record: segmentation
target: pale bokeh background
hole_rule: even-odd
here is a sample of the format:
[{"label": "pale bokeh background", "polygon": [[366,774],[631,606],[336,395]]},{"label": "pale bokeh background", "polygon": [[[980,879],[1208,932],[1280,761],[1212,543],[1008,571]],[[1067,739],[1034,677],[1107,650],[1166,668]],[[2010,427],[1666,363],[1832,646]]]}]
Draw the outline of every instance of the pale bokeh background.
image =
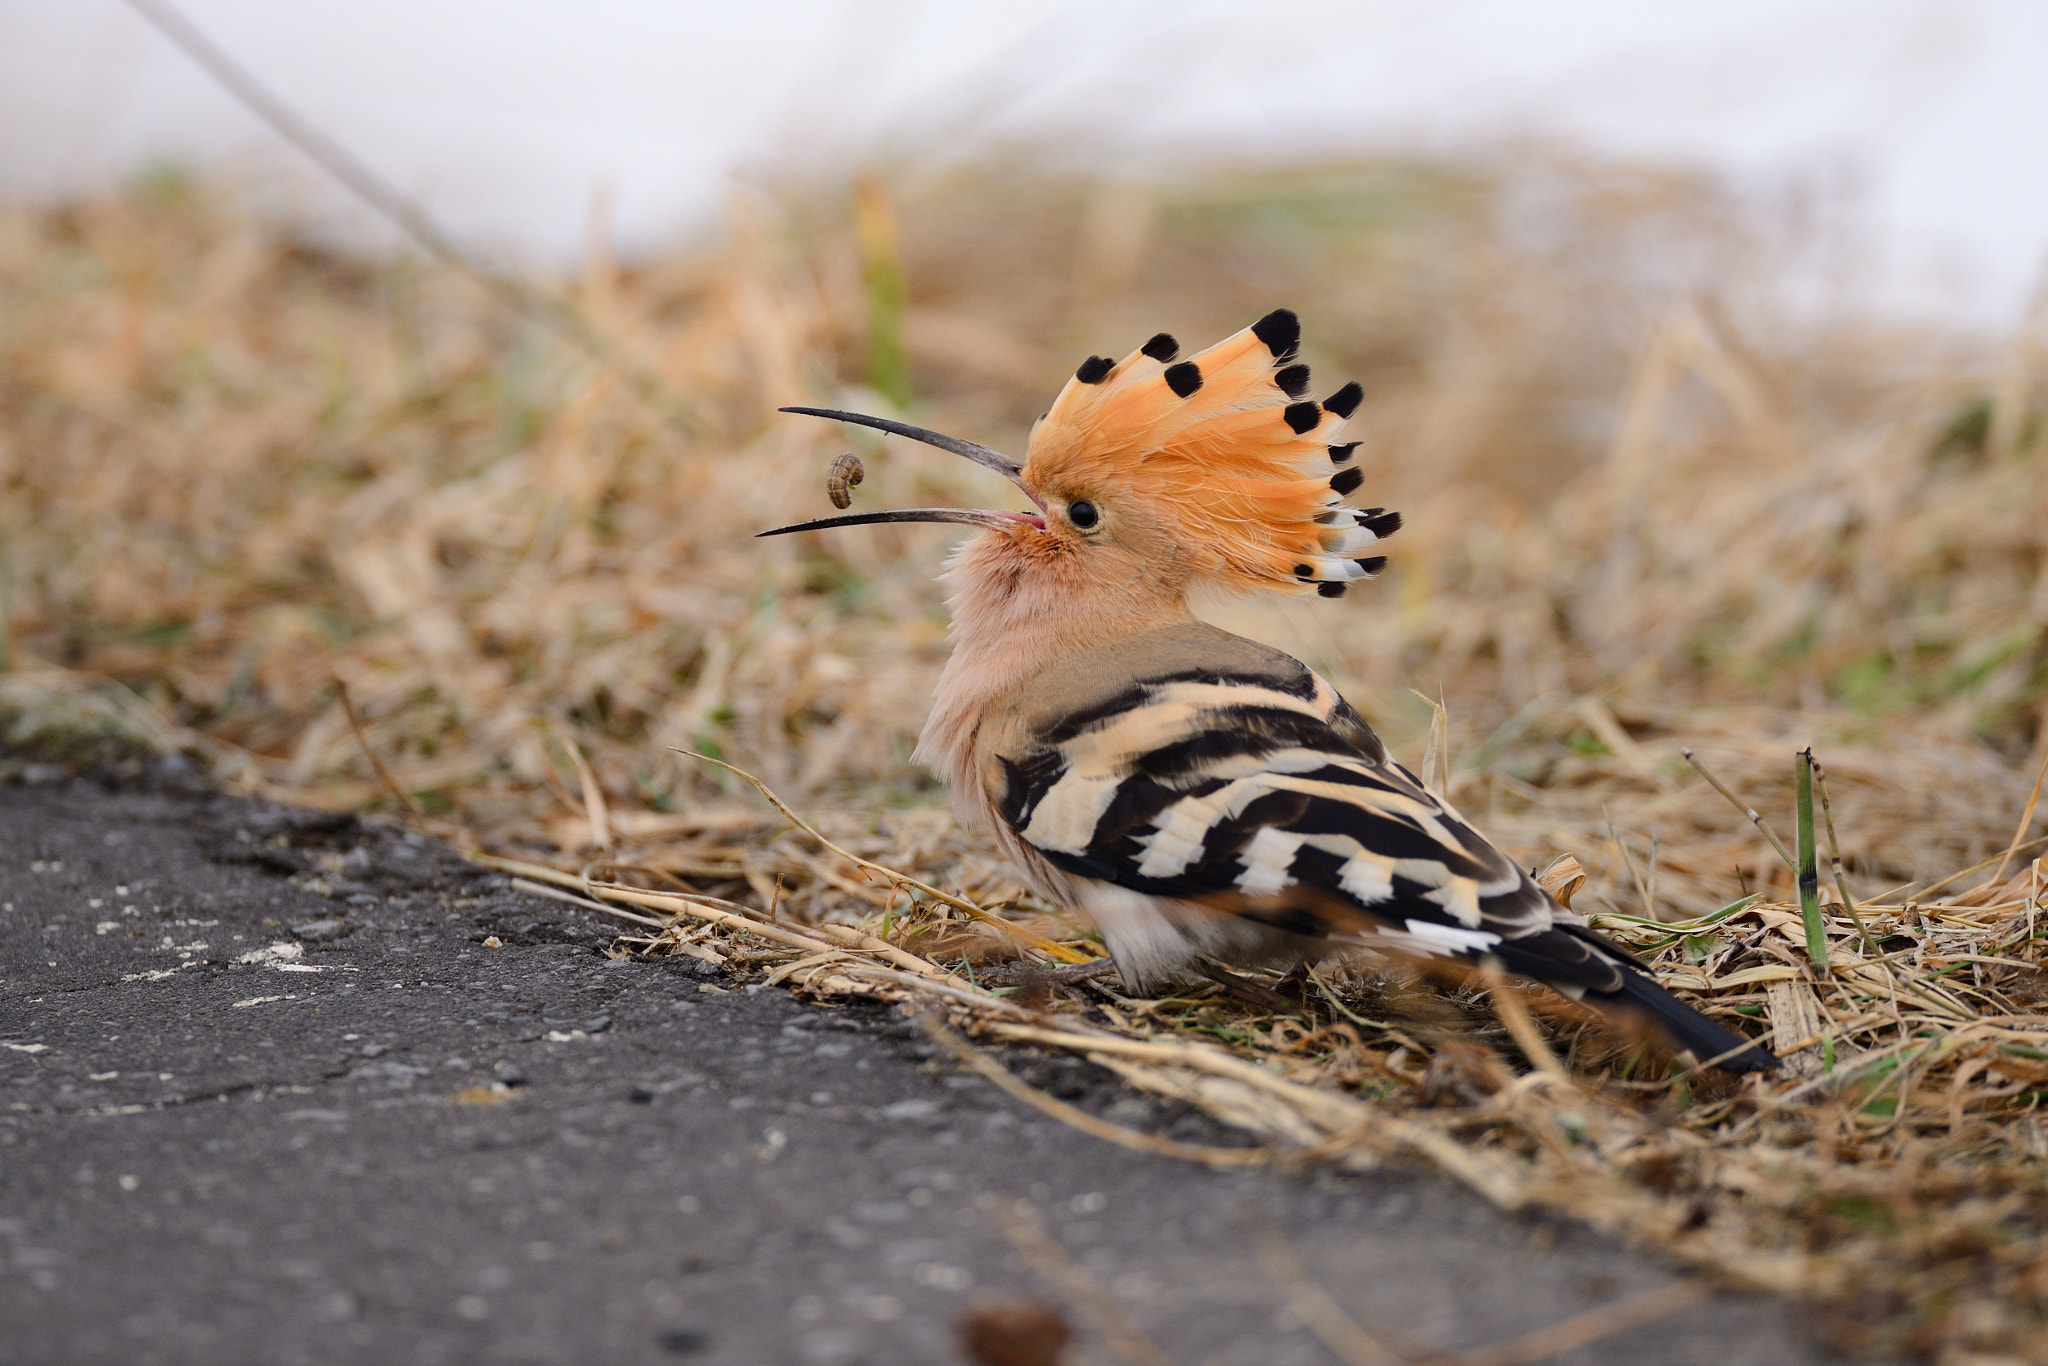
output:
[{"label": "pale bokeh background", "polygon": [[[1302,0],[1283,6],[1173,0],[1014,0],[998,7],[897,0],[775,0],[747,5],[617,0],[546,4],[505,0],[183,1],[184,12],[251,70],[473,244],[507,264],[558,265],[579,251],[597,202],[621,250],[648,252],[716,219],[731,178],[835,173],[876,158],[946,161],[1017,143],[1059,149],[1090,169],[1140,176],[1219,156],[1265,164],[1355,152],[1492,150],[1527,139],[1581,146],[1597,154],[1713,168],[1760,197],[1799,191],[1827,207],[1836,235],[1821,288],[1898,311],[1996,330],[2016,323],[2039,288],[2048,224],[2048,10],[2029,0],[1739,0],[1698,7],[1606,0]],[[328,235],[370,238],[382,230],[117,0],[0,0],[0,194],[50,196],[103,188],[154,157],[228,169],[263,182]]]}]

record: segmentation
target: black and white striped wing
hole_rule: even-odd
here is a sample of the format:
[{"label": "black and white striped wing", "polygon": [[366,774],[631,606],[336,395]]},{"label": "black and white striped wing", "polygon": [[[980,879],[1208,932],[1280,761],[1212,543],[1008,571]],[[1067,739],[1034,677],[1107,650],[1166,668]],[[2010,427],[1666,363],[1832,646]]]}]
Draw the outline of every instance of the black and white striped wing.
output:
[{"label": "black and white striped wing", "polygon": [[1554,904],[1517,866],[1384,753],[1369,727],[1325,685],[1297,689],[1276,678],[1184,673],[1137,683],[1096,707],[1042,726],[1025,752],[1002,758],[997,808],[1022,840],[1062,871],[1150,895],[1192,901],[1313,937],[1371,935],[1393,948],[1468,962],[1493,953],[1512,969],[1573,993],[1613,991],[1620,985],[1615,963],[1573,925],[1556,920]]}]

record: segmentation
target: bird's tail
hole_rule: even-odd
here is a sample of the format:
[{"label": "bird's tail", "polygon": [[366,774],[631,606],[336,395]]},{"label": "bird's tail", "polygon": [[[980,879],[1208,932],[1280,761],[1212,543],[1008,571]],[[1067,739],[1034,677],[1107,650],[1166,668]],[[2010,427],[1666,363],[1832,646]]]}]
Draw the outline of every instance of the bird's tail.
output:
[{"label": "bird's tail", "polygon": [[1610,993],[1587,992],[1585,1000],[1623,1012],[1648,1017],[1680,1047],[1691,1051],[1697,1060],[1733,1073],[1773,1070],[1781,1066],[1780,1060],[1766,1048],[1717,1023],[1671,995],[1646,974],[1625,963],[1620,965],[1621,989]]}]

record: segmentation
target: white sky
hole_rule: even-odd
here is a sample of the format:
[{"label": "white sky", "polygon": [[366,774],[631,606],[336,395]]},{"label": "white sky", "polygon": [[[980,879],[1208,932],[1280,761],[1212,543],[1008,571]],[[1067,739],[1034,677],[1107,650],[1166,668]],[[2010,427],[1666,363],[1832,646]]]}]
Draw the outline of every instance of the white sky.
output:
[{"label": "white sky", "polygon": [[[1048,140],[1104,167],[1140,174],[1213,149],[1285,159],[1345,150],[1451,150],[1540,135],[1620,154],[1711,166],[1761,188],[1803,176],[1854,187],[1872,258],[1871,300],[2000,327],[2017,321],[2048,260],[2048,4],[2033,0],[1300,0],[1283,5],[1203,0],[1005,0],[1001,5],[915,0],[180,0],[184,12],[300,111],[426,205],[460,237],[507,257],[541,263],[575,254],[600,189],[623,247],[652,247],[714,214],[733,171],[843,168],[888,147],[959,156],[1001,140]],[[0,0],[0,193],[43,195],[105,185],[154,155],[290,177],[309,211],[332,215],[343,198],[118,0]]]}]

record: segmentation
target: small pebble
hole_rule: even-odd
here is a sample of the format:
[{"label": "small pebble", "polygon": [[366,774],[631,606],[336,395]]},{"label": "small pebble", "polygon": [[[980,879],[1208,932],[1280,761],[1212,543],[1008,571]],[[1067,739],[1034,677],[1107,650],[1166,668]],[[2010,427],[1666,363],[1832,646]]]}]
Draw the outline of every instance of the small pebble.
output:
[{"label": "small pebble", "polygon": [[680,1355],[696,1354],[707,1350],[711,1342],[710,1333],[694,1328],[670,1328],[660,1333],[655,1341],[665,1351]]},{"label": "small pebble", "polygon": [[1049,1305],[1027,1302],[983,1304],[974,1308],[958,1322],[959,1343],[976,1366],[1059,1366],[1062,1351],[1072,1333],[1059,1311]]}]

